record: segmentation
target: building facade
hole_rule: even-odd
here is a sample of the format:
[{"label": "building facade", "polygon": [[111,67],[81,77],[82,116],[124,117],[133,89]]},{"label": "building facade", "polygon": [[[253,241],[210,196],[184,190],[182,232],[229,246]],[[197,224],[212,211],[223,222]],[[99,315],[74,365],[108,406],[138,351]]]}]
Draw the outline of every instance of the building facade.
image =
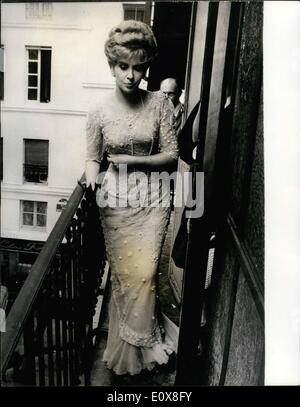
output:
[{"label": "building facade", "polygon": [[104,53],[104,45],[109,29],[125,18],[144,19],[145,2],[136,4],[116,2],[92,3],[50,3],[2,3],[1,62],[1,138],[3,165],[1,188],[1,263],[6,274],[34,261],[34,256],[27,254],[36,251],[31,249],[34,241],[38,252],[40,244],[46,240],[74,188],[84,171],[85,143],[85,123],[88,109],[108,91],[115,86]]}]

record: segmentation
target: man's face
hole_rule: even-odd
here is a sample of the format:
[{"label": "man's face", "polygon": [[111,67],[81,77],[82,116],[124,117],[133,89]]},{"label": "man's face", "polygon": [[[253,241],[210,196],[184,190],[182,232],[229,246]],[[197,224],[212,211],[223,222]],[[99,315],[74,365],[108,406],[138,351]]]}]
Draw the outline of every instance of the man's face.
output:
[{"label": "man's face", "polygon": [[174,107],[178,104],[180,95],[179,94],[176,83],[172,81],[171,81],[166,80],[161,83],[160,91],[161,90],[167,98],[171,100],[174,106]]}]

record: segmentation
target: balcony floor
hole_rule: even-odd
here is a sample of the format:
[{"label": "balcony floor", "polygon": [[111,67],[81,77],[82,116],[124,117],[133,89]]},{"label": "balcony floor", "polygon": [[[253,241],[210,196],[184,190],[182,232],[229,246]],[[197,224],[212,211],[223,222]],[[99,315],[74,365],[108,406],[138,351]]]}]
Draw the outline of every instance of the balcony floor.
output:
[{"label": "balcony floor", "polygon": [[97,345],[94,357],[94,362],[91,374],[91,386],[133,386],[137,385],[156,386],[173,386],[175,379],[175,366],[174,359],[171,358],[169,364],[163,367],[159,367],[150,372],[146,372],[135,376],[125,375],[120,376],[113,374],[110,370],[105,367],[104,362],[102,362],[102,358],[106,343],[106,337],[104,334],[100,339]]}]

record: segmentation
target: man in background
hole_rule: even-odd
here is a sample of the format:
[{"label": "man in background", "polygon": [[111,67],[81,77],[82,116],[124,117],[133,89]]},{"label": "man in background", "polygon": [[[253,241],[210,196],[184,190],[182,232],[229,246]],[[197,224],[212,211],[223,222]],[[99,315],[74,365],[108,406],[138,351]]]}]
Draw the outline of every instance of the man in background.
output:
[{"label": "man in background", "polygon": [[183,104],[179,101],[182,91],[179,86],[177,80],[174,78],[167,78],[160,82],[160,91],[169,99],[170,99],[173,104],[174,108],[173,119],[173,125],[177,135],[178,135],[182,125],[184,108]]},{"label": "man in background", "polygon": [[[182,103],[181,103],[179,99],[182,93],[182,91],[180,88],[176,79],[171,77],[165,79],[161,81],[160,86],[160,90],[165,96],[165,97],[171,101],[174,107],[173,115],[172,119],[173,123],[172,124],[177,136],[181,129],[183,121],[183,115],[184,107]],[[175,185],[171,184],[171,209],[174,210],[175,189]]]}]

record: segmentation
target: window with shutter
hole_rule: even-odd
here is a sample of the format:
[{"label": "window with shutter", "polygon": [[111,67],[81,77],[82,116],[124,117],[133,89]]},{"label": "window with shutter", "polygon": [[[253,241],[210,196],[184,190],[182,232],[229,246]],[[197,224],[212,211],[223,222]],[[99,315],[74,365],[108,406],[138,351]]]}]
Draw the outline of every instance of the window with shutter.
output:
[{"label": "window with shutter", "polygon": [[3,178],[3,139],[4,138],[0,137],[0,179],[2,182]]},{"label": "window with shutter", "polygon": [[51,48],[45,47],[27,47],[28,59],[27,82],[27,100],[34,100],[38,101],[42,103],[46,103],[50,102],[51,96],[51,62],[52,52]]},{"label": "window with shutter", "polygon": [[144,21],[145,15],[145,4],[138,4],[134,3],[128,4],[130,3],[126,4],[123,4],[124,14],[124,20],[131,20]]},{"label": "window with shutter", "polygon": [[5,46],[1,45],[0,52],[0,100],[4,100],[4,47]]},{"label": "window with shutter", "polygon": [[48,162],[49,142],[48,140],[24,139],[24,170],[23,174],[25,182],[46,183],[48,179]]}]

